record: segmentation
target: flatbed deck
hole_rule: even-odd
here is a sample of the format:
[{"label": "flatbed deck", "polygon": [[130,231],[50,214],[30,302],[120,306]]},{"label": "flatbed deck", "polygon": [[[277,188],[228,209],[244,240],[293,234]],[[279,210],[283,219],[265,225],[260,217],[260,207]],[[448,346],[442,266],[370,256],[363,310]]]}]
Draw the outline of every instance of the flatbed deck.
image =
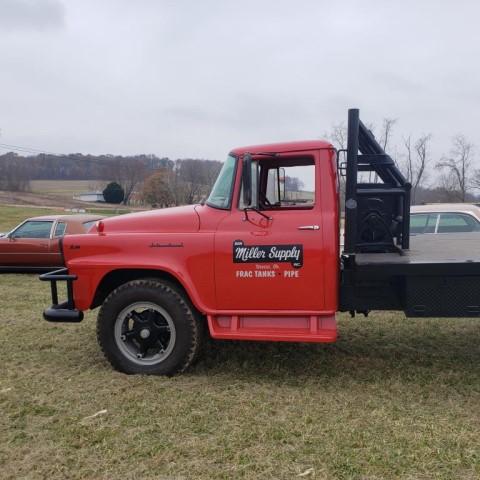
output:
[{"label": "flatbed deck", "polygon": [[404,250],[400,253],[358,253],[353,257],[345,258],[341,289],[341,304],[343,310],[357,311],[380,310],[402,310],[410,317],[476,317],[480,316],[480,233],[462,233],[460,234],[427,234],[410,237],[410,250]]},{"label": "flatbed deck", "polygon": [[355,263],[357,267],[362,269],[370,267],[374,269],[380,267],[389,269],[390,273],[422,273],[426,275],[439,273],[439,269],[448,274],[475,274],[480,273],[480,232],[471,233],[419,235],[410,237],[410,249],[397,253],[360,253],[355,256]]}]

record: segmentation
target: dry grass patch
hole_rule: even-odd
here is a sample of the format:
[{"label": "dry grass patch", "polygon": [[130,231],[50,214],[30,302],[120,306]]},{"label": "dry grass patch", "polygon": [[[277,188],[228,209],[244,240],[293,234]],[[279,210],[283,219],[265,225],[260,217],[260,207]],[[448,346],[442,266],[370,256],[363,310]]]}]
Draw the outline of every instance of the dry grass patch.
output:
[{"label": "dry grass patch", "polygon": [[[476,320],[408,320],[397,314],[378,313],[367,319],[340,318],[341,340],[335,345],[274,344],[268,343],[210,342],[200,362],[185,375],[173,378],[128,376],[112,371],[95,344],[94,312],[80,325],[52,325],[41,320],[41,311],[49,302],[48,287],[33,276],[0,276],[0,347],[2,354],[0,369],[0,468],[1,478],[143,479],[282,478],[331,478],[346,479],[403,478],[407,479],[454,478],[474,479],[480,477],[480,346],[480,323]],[[102,410],[108,411],[93,418],[87,418]]]},{"label": "dry grass patch", "polygon": [[30,183],[30,188],[33,193],[48,194],[71,199],[73,195],[85,192],[92,191],[103,190],[108,182],[100,180],[32,180]]},{"label": "dry grass patch", "polygon": [[8,232],[27,218],[44,215],[65,214],[64,209],[60,207],[56,208],[41,208],[26,206],[19,207],[9,206],[0,206],[0,232]]}]

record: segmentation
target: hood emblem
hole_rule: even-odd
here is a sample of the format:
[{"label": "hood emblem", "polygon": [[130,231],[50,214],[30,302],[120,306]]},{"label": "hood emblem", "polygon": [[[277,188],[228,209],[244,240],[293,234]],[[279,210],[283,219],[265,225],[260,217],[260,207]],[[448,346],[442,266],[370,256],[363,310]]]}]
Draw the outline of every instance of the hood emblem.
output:
[{"label": "hood emblem", "polygon": [[183,242],[175,243],[170,243],[172,242],[166,243],[152,242],[149,246],[149,248],[180,248],[184,247],[184,246]]}]

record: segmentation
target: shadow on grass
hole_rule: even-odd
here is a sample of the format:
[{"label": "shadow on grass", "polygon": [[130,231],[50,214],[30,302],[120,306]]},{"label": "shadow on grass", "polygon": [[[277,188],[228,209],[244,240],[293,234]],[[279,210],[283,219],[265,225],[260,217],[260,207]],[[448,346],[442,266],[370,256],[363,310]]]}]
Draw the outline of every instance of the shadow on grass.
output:
[{"label": "shadow on grass", "polygon": [[480,321],[460,321],[459,327],[442,325],[443,320],[431,321],[425,326],[422,321],[391,325],[367,324],[368,320],[354,326],[350,324],[340,330],[340,338],[336,344],[308,344],[257,342],[208,341],[204,353],[192,372],[214,375],[230,374],[252,376],[266,380],[289,380],[296,384],[297,379],[342,377],[365,381],[402,377],[406,380],[420,376],[433,379],[444,374],[458,379],[468,377],[471,381],[480,382]]},{"label": "shadow on grass", "polygon": [[[376,319],[349,320],[340,322],[339,339],[336,344],[318,344],[271,342],[219,341],[208,339],[205,343],[203,352],[197,362],[188,372],[193,375],[238,377],[248,381],[283,382],[294,384],[300,382],[333,379],[340,379],[366,382],[399,377],[404,381],[416,379],[420,376],[426,381],[433,381],[437,377],[448,377],[453,382],[466,383],[480,383],[480,320],[409,320],[396,318],[380,317]],[[53,361],[61,361],[64,368],[75,370],[82,369],[107,371],[112,369],[97,346],[93,325],[84,325],[78,329],[74,350],[70,342],[61,343],[61,329],[51,333],[54,339],[47,346]]]}]

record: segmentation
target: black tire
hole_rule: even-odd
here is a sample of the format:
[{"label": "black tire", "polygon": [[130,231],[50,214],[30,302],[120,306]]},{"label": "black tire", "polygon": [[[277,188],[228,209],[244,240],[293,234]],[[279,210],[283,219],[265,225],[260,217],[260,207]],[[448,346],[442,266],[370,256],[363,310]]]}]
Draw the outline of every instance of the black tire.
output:
[{"label": "black tire", "polygon": [[[209,337],[206,316],[202,315],[194,306],[183,290],[177,285],[167,280],[162,280],[162,283],[179,294],[189,307],[195,317],[198,328],[198,345],[194,353],[194,355],[190,363],[190,366],[196,365],[202,354],[208,337]],[[148,277],[143,280],[150,280],[157,283],[158,279],[154,277]]]},{"label": "black tire", "polygon": [[[203,327],[201,318],[181,292],[165,282],[149,279],[143,279],[129,282],[113,290],[103,303],[97,318],[97,337],[99,344],[107,359],[116,370],[129,374],[138,374],[173,375],[185,371],[197,357],[200,349]],[[155,338],[154,332],[157,332],[159,345],[147,349],[143,342],[153,342]],[[135,310],[140,306],[145,309],[139,313]],[[128,323],[133,321],[133,327],[129,330]],[[163,334],[158,333],[156,329],[162,329]]]}]

